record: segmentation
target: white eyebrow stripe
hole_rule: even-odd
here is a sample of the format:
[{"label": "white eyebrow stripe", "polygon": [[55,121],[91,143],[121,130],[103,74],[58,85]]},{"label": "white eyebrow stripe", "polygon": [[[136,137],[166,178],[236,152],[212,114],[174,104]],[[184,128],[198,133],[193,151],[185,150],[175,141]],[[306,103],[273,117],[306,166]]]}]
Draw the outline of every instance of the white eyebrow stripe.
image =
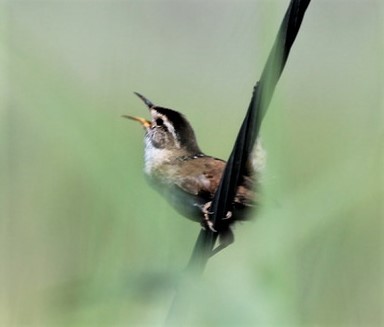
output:
[{"label": "white eyebrow stripe", "polygon": [[174,139],[176,147],[179,148],[180,148],[180,143],[178,140],[176,132],[174,127],[170,122],[166,115],[160,113],[154,109],[152,109],[151,112],[152,116],[155,121],[159,118],[163,120],[164,125],[166,126],[168,130],[172,135]]}]

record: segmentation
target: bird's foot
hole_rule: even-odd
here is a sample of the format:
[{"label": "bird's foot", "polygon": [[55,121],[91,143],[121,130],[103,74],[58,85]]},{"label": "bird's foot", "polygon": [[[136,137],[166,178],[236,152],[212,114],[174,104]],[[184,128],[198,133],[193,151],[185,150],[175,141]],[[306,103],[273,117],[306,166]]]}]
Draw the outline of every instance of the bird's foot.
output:
[{"label": "bird's foot", "polygon": [[[209,216],[213,214],[214,212],[210,210],[212,203],[212,201],[209,201],[203,205],[201,209],[204,216],[204,220],[202,223],[203,228],[205,228],[206,225],[211,231],[216,232],[218,232],[214,229],[213,225],[213,223],[210,219]],[[229,219],[232,217],[232,213],[233,212],[229,211],[225,214],[227,215],[223,218],[224,220]]]},{"label": "bird's foot", "polygon": [[205,218],[209,217],[208,216],[213,214],[215,212],[213,212],[209,210],[211,208],[212,202],[213,201],[208,201],[210,202],[205,203],[202,207],[201,209],[203,213]]},{"label": "bird's foot", "polygon": [[201,225],[204,230],[208,229],[207,228],[213,232],[217,232],[213,225],[214,225],[212,221],[210,220],[209,215],[211,215],[214,213],[210,211],[209,210],[211,206],[212,202],[213,201],[209,201],[201,207],[201,210],[203,214],[204,219],[202,220]]}]

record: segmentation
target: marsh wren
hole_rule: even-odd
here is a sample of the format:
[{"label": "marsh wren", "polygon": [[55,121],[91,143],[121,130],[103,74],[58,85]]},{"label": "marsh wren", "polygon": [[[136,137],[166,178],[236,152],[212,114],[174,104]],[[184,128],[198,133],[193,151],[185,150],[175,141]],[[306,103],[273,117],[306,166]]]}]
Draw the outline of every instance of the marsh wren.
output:
[{"label": "marsh wren", "polygon": [[[145,145],[144,154],[144,170],[154,188],[167,198],[171,205],[184,216],[194,221],[200,222],[205,229],[207,227],[214,231],[213,223],[210,219],[210,204],[218,187],[226,164],[223,160],[204,154],[198,145],[194,131],[187,119],[180,112],[155,105],[141,94],[135,93],[148,107],[151,119],[125,115],[123,117],[139,122],[145,130],[144,141]],[[247,216],[246,210],[254,206],[257,200],[255,190],[258,179],[258,174],[263,164],[264,153],[259,142],[257,142],[253,157],[253,164],[250,162],[247,172],[243,177],[238,189],[232,205],[232,211],[222,218],[228,222],[227,227],[237,220],[245,220]]]}]

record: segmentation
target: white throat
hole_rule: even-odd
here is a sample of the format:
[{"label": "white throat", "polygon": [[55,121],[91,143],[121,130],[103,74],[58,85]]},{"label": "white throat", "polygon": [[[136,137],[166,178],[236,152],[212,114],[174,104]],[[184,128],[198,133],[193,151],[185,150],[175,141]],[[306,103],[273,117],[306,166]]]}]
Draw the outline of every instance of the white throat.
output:
[{"label": "white throat", "polygon": [[152,175],[153,172],[157,170],[157,168],[165,164],[170,162],[173,157],[172,152],[171,150],[163,149],[156,148],[151,145],[145,147],[145,150],[144,159],[145,163],[144,170],[146,174],[151,175]]}]

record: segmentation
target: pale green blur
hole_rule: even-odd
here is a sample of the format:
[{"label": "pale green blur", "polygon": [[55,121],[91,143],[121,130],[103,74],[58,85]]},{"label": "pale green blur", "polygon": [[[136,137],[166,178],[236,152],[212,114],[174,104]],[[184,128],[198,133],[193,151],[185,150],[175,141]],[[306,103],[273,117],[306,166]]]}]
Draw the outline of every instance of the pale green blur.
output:
[{"label": "pale green blur", "polygon": [[[15,1],[0,4],[0,326],[163,326],[174,295],[174,286],[187,262],[199,231],[199,226],[181,217],[147,185],[143,175],[143,131],[138,124],[119,117],[124,114],[148,117],[145,107],[132,91],[139,91],[157,104],[184,112],[195,128],[202,150],[217,157],[227,158],[244,115],[255,83],[259,76],[289,0],[263,1]],[[236,243],[209,261],[201,281],[188,290],[189,304],[180,305],[184,326],[378,326],[383,323],[383,164],[384,15],[382,1],[312,1],[264,122],[261,134],[268,157],[260,209],[254,222],[241,224],[235,229]]]}]

